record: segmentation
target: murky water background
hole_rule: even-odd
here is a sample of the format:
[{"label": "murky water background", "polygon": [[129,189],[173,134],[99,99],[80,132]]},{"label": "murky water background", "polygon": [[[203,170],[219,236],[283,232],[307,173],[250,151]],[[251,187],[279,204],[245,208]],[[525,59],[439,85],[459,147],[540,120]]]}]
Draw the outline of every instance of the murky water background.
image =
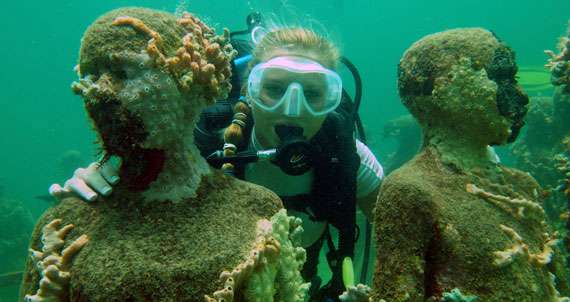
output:
[{"label": "murky water background", "polygon": [[[123,6],[144,6],[174,12],[179,3],[175,1],[158,0],[136,1],[6,1],[0,10],[1,45],[0,106],[0,275],[22,269],[26,248],[19,240],[26,238],[30,222],[35,220],[50,203],[45,197],[49,185],[54,182],[61,182],[68,178],[76,167],[83,166],[94,160],[95,149],[94,136],[85,117],[81,100],[70,92],[70,83],[77,78],[72,68],[76,64],[82,33],[96,17],[109,10]],[[219,29],[226,26],[235,31],[245,28],[245,18],[252,10],[259,10],[268,15],[273,14],[286,21],[319,29],[326,29],[332,40],[339,45],[344,55],[350,58],[360,70],[364,82],[363,102],[360,112],[373,150],[383,163],[396,148],[394,140],[383,139],[383,123],[406,113],[398,98],[396,86],[396,66],[404,50],[423,35],[450,28],[481,26],[493,31],[516,51],[518,64],[521,68],[520,80],[531,95],[550,95],[551,91],[547,74],[542,67],[546,60],[543,49],[553,49],[558,37],[564,33],[570,10],[570,1],[564,0],[533,1],[529,0],[442,1],[310,0],[264,0],[250,1],[224,0],[216,1],[196,0],[186,2],[188,9]],[[7,281],[0,285],[0,301],[15,301],[18,285]],[[510,162],[508,155],[499,149],[504,162]],[[350,82],[350,78],[345,73],[345,81]]]}]

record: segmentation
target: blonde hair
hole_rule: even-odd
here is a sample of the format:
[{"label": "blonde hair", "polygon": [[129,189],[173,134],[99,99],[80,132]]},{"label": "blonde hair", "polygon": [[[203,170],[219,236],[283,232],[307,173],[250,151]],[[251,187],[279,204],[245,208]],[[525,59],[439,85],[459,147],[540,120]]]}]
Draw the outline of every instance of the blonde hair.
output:
[{"label": "blonde hair", "polygon": [[[317,34],[315,31],[301,27],[291,27],[275,29],[266,34],[253,50],[253,57],[249,65],[250,69],[259,63],[267,61],[276,56],[285,55],[302,56],[318,62],[322,65],[330,69],[336,69],[338,61],[340,57],[340,52],[336,46],[322,35]],[[226,156],[235,154],[236,148],[244,143],[244,131],[246,127],[246,122],[251,111],[248,105],[242,102],[238,102],[234,108],[234,118],[231,124],[224,132],[224,155]],[[222,170],[233,170],[234,166],[231,164],[223,164]]]},{"label": "blonde hair", "polygon": [[295,27],[291,28],[282,28],[267,33],[253,51],[253,58],[250,64],[251,67],[280,55],[293,55],[305,57],[314,60],[331,69],[336,69],[340,54],[338,48],[331,42],[323,36],[318,34],[314,31],[303,27]]}]

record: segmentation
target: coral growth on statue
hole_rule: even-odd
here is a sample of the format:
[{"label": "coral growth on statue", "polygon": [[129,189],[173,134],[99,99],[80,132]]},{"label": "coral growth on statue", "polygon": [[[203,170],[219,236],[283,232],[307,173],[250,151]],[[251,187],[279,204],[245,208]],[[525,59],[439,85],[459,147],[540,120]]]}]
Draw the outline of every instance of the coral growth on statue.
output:
[{"label": "coral growth on statue", "polygon": [[30,249],[31,257],[35,265],[37,270],[42,277],[39,283],[39,288],[34,295],[26,295],[24,301],[29,302],[52,301],[66,301],[70,299],[68,295],[70,276],[69,269],[73,258],[88,241],[88,237],[83,235],[76,239],[63,250],[66,235],[73,229],[74,225],[67,225],[60,229],[58,229],[61,223],[61,219],[56,219],[43,227],[42,233],[42,247],[41,251]]},{"label": "coral growth on statue", "polygon": [[[192,132],[198,116],[204,105],[213,103],[216,99],[225,97],[230,88],[230,61],[236,55],[229,42],[228,31],[220,36],[193,15],[186,13],[179,19],[156,12],[145,11],[139,19],[140,12],[131,13],[129,8],[107,14],[93,24],[85,34],[81,48],[79,69],[80,81],[73,84],[73,91],[86,98],[86,108],[99,135],[103,150],[107,156],[115,155],[124,157],[134,152],[139,154],[137,158],[129,157],[145,167],[152,158],[155,166],[144,175],[123,175],[133,180],[131,187],[143,191],[148,200],[161,199],[176,200],[192,194],[207,166],[203,160],[190,165],[181,160],[189,153],[195,153]],[[163,164],[167,166],[160,179],[154,179]],[[178,159],[175,166],[174,161],[165,161],[166,157]],[[163,151],[155,151],[160,146]],[[130,173],[123,169],[122,174]],[[141,171],[130,171],[137,174]]]},{"label": "coral growth on statue", "polygon": [[225,271],[220,274],[220,281],[224,283],[224,288],[213,293],[211,297],[206,295],[206,301],[211,302],[256,301],[280,301],[303,302],[310,284],[304,282],[300,274],[300,270],[305,262],[306,257],[304,249],[300,247],[300,242],[302,231],[300,218],[287,217],[285,210],[281,210],[269,220],[258,221],[255,245],[246,260],[241,263],[231,271]]}]

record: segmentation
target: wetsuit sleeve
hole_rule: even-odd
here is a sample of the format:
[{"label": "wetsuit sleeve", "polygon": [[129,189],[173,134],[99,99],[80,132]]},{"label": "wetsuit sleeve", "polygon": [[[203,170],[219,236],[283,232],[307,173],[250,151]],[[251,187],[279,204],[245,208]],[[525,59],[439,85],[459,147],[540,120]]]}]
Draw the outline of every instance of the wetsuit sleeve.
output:
[{"label": "wetsuit sleeve", "polygon": [[357,198],[361,198],[367,196],[378,188],[384,176],[383,168],[377,159],[368,147],[358,140],[356,140],[356,145],[357,153],[360,159],[360,163],[357,175]]}]

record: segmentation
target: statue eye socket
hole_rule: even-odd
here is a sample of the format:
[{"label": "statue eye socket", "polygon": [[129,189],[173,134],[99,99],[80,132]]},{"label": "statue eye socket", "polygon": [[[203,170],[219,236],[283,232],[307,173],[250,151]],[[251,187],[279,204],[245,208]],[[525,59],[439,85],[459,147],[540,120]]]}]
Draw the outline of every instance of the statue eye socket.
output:
[{"label": "statue eye socket", "polygon": [[127,78],[127,74],[125,70],[123,69],[118,68],[114,68],[111,72],[112,72],[112,75],[118,79],[122,80],[126,80]]}]

